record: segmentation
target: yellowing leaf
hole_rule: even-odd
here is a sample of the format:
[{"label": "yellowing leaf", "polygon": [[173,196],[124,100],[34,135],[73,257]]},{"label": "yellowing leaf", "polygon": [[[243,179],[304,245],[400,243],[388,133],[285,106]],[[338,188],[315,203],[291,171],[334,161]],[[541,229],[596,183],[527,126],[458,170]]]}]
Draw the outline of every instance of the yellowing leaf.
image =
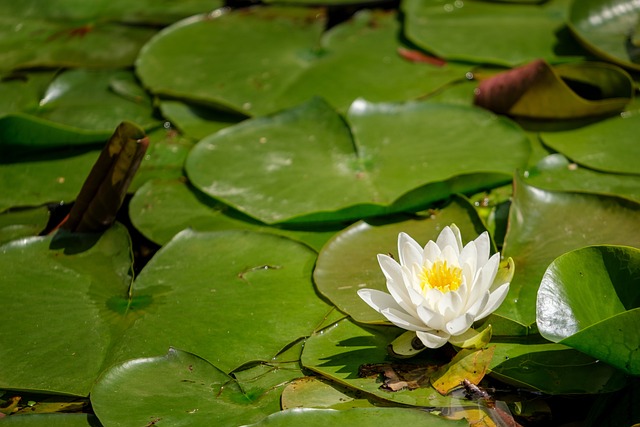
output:
[{"label": "yellowing leaf", "polygon": [[434,388],[443,395],[447,394],[453,389],[461,385],[462,381],[466,379],[474,384],[478,384],[485,374],[493,356],[495,345],[486,349],[474,350],[461,350],[448,364],[441,367],[431,378],[431,383]]}]

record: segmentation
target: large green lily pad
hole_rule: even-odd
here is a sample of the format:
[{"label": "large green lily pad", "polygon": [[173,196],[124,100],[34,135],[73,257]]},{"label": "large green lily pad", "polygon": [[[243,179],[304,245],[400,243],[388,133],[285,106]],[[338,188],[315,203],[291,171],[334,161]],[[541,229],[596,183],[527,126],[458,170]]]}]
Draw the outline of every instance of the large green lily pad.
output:
[{"label": "large green lily pad", "polygon": [[190,180],[202,191],[245,213],[266,223],[333,221],[354,219],[396,211],[416,209],[457,192],[469,192],[509,180],[515,170],[526,163],[529,147],[525,134],[511,122],[476,108],[424,102],[401,104],[372,104],[362,100],[355,101],[348,114],[349,128],[335,111],[318,97],[308,103],[272,116],[249,120],[200,141],[189,155],[185,167]]},{"label": "large green lily pad", "polygon": [[581,54],[562,34],[566,13],[566,1],[550,1],[543,5],[513,4],[472,0],[454,1],[437,0],[433,1],[407,0],[402,3],[402,9],[406,17],[404,32],[408,39],[424,49],[448,60],[469,61],[483,64],[488,63],[506,66],[514,66],[536,59],[542,59],[552,62],[559,60],[560,54],[577,57]]},{"label": "large green lily pad", "polygon": [[274,391],[263,396],[253,396],[245,394],[233,378],[203,359],[183,351],[171,348],[166,355],[130,360],[112,367],[99,378],[91,393],[91,400],[95,413],[104,425],[147,425],[162,424],[200,426],[223,425],[243,425],[257,421],[269,414],[279,410],[279,394]]},{"label": "large green lily pad", "polygon": [[[365,94],[373,101],[396,101],[418,98],[451,81],[463,79],[468,67],[459,65],[436,66],[412,63],[397,54],[399,24],[394,14],[366,11],[322,34],[325,18],[318,9],[275,7],[245,9],[227,13],[212,19],[210,15],[196,17],[167,28],[146,45],[137,61],[137,72],[146,87],[156,94],[187,99],[250,115],[262,115],[291,107],[314,96],[322,95],[336,108],[346,110],[353,100]],[[181,79],[173,79],[175,75],[186,76]]]},{"label": "large green lily pad", "polygon": [[518,178],[515,183],[514,196],[509,217],[509,227],[505,240],[503,256],[513,258],[516,266],[516,270],[505,302],[494,313],[526,326],[534,324],[536,317],[535,311],[537,291],[545,271],[554,259],[564,253],[587,245],[604,244],[613,244],[640,247],[640,232],[637,226],[640,220],[640,208],[637,203],[621,198],[591,194],[547,191],[527,185]]},{"label": "large green lily pad", "polygon": [[635,70],[640,70],[640,41],[638,31],[638,15],[640,8],[638,2],[631,0],[573,0],[569,10],[568,23],[572,31],[584,46],[598,56],[604,59]]},{"label": "large green lily pad", "polygon": [[570,346],[633,375],[640,375],[640,249],[617,246],[596,246],[579,249],[558,257],[546,271],[538,291],[537,308],[537,323],[541,334],[547,339]]}]

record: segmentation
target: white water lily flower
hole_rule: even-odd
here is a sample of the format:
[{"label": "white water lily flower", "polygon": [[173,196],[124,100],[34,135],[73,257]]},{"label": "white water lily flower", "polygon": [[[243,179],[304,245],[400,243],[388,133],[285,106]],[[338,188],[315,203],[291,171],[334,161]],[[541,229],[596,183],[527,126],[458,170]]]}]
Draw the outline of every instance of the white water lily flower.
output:
[{"label": "white water lily flower", "polygon": [[499,275],[500,253],[490,256],[490,241],[487,231],[463,247],[459,229],[453,224],[444,228],[435,242],[430,240],[423,249],[412,237],[400,232],[398,239],[399,264],[389,255],[378,254],[378,261],[386,278],[387,287],[390,294],[375,289],[361,289],[357,293],[366,303],[398,327],[415,332],[420,341],[428,348],[439,348],[449,341],[455,344],[463,341],[476,333],[471,327],[474,322],[483,319],[497,309],[506,297],[513,272],[513,265],[510,259],[510,271]]}]

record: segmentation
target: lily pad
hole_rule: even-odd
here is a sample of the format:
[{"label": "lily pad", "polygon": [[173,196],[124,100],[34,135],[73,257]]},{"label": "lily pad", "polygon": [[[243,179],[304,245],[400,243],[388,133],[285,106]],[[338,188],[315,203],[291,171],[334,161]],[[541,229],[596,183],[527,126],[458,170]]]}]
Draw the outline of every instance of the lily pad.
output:
[{"label": "lily pad", "polygon": [[281,400],[283,409],[305,408],[328,409],[344,410],[354,408],[372,407],[376,406],[371,397],[366,395],[359,391],[350,389],[346,387],[333,383],[320,377],[310,376],[306,376],[295,380],[288,384],[283,391]]},{"label": "lily pad", "polygon": [[573,161],[584,166],[601,171],[626,174],[640,174],[636,159],[640,157],[640,147],[637,143],[635,136],[640,126],[640,114],[623,114],[591,125],[568,131],[542,133],[541,137],[544,144],[561,153]]},{"label": "lily pad", "polygon": [[11,344],[0,347],[0,388],[40,391],[86,396],[98,375],[105,367],[105,355],[115,339],[112,318],[107,307],[109,298],[114,295],[126,296],[131,279],[128,274],[131,264],[129,235],[124,227],[116,225],[101,235],[72,235],[68,233],[59,233],[53,236],[27,238],[13,241],[0,248],[0,267],[2,278],[0,285],[0,312],[10,327],[0,329],[0,341]]},{"label": "lily pad", "polygon": [[448,206],[440,210],[413,216],[401,216],[385,221],[359,221],[333,237],[321,251],[314,272],[314,280],[319,291],[341,310],[347,313],[358,322],[378,324],[387,324],[387,320],[357,296],[357,290],[365,287],[386,291],[386,282],[377,260],[377,254],[397,254],[398,233],[405,232],[424,245],[430,240],[435,240],[444,227],[454,223],[460,228],[463,238],[471,240],[484,231],[484,227],[473,207],[468,201],[456,196]]},{"label": "lily pad", "polygon": [[570,346],[633,375],[640,375],[640,249],[617,246],[597,246],[579,249],[560,256],[551,264],[545,273],[538,291],[537,308],[537,323],[541,334],[547,339]]},{"label": "lily pad", "polygon": [[39,427],[43,426],[54,427],[94,427],[100,424],[99,423],[98,419],[93,415],[77,413],[79,414],[49,414],[27,415],[11,416],[3,418],[2,423],[7,426],[28,427]]},{"label": "lily pad", "polygon": [[14,16],[2,13],[0,17],[0,60],[4,71],[16,69],[37,68],[104,67],[118,68],[132,66],[141,47],[156,33],[156,29],[147,27],[122,25],[115,23],[84,21],[86,22],[62,21],[41,16]]},{"label": "lily pad", "polygon": [[[133,286],[132,297],[141,303],[138,313],[142,316],[127,329],[114,347],[112,355],[115,360],[158,354],[170,346],[185,348],[214,364],[228,373],[250,361],[268,360],[293,341],[308,335],[320,324],[332,308],[316,294],[311,281],[311,270],[316,257],[315,252],[303,245],[283,237],[254,232],[236,231],[201,233],[185,230],[164,246],[144,268]],[[120,307],[124,314],[129,303],[128,299],[113,299],[114,307]],[[190,321],[184,322],[186,309]]]},{"label": "lily pad", "polygon": [[123,119],[135,122],[145,129],[150,129],[160,124],[154,117],[150,97],[142,91],[131,72],[120,70],[95,70],[77,69],[63,72],[50,82],[46,88],[41,87],[44,75],[27,76],[28,82],[34,80],[31,85],[23,88],[29,99],[11,106],[6,115],[0,118],[0,141],[15,150],[21,148],[25,151],[44,148],[104,142]]},{"label": "lily pad", "polygon": [[408,39],[420,47],[440,57],[448,60],[469,61],[483,64],[487,63],[510,67],[536,59],[543,59],[553,63],[561,58],[558,52],[563,52],[566,58],[581,56],[580,50],[574,48],[570,40],[562,36],[566,13],[564,1],[551,1],[543,5],[511,4],[470,0],[460,1],[439,0],[435,1],[410,0],[402,2],[402,9],[406,16],[404,32]]},{"label": "lily pad", "polygon": [[166,355],[130,360],[114,366],[107,370],[98,380],[91,393],[91,400],[94,411],[104,425],[146,425],[163,424],[200,426],[223,425],[243,425],[257,421],[269,414],[279,410],[279,393],[272,393],[265,396],[249,396],[243,392],[234,379],[205,360],[187,352],[171,348]]},{"label": "lily pad", "polygon": [[638,15],[640,8],[638,2],[631,0],[575,0],[571,3],[568,19],[569,27],[581,43],[594,54],[604,59],[635,70],[640,70],[640,43],[638,37]]},{"label": "lily pad", "polygon": [[182,134],[197,140],[201,139],[218,131],[241,121],[246,117],[240,115],[225,113],[209,108],[201,106],[191,105],[183,102],[172,100],[160,101],[160,108],[164,117],[170,121],[170,124],[180,130]]},{"label": "lily pad", "polygon": [[[315,8],[269,7],[256,7],[221,14],[214,18],[204,15],[180,22],[159,33],[143,50],[136,63],[138,74],[146,87],[158,95],[181,98],[194,103],[211,105],[249,115],[262,115],[275,112],[307,101],[314,96],[323,96],[337,109],[346,110],[353,100],[365,93],[373,101],[397,101],[418,98],[449,82],[463,78],[469,66],[449,65],[441,67],[413,63],[402,58],[397,54],[399,25],[396,14],[366,11],[359,13],[351,20],[337,25],[323,34],[324,14]],[[175,80],[176,75],[190,77]]]},{"label": "lily pad", "polygon": [[[536,299],[539,286],[545,271],[554,259],[564,253],[587,245],[608,244],[640,247],[640,233],[637,226],[640,220],[640,206],[636,203],[616,197],[588,194],[549,191],[526,185],[519,176],[515,181],[514,194],[509,217],[509,227],[505,240],[503,256],[513,258],[516,269],[506,300],[494,313],[526,326],[534,324],[536,317]],[[559,218],[572,218],[569,222]]]},{"label": "lily pad", "polygon": [[307,103],[273,116],[252,119],[200,141],[189,155],[185,167],[190,180],[200,190],[249,215],[266,223],[334,221],[348,220],[397,211],[418,209],[433,201],[443,199],[456,192],[469,192],[509,180],[516,169],[526,163],[529,147],[524,133],[511,122],[476,108],[424,102],[401,104],[371,104],[361,100],[354,102],[348,117],[351,127],[347,127],[341,117],[321,99],[316,98]]},{"label": "lily pad", "polygon": [[606,173],[590,169],[571,162],[563,155],[559,153],[547,155],[526,172],[524,181],[530,185],[549,190],[596,193],[606,195],[613,195],[623,197],[640,203],[640,176],[631,174],[616,174]]}]

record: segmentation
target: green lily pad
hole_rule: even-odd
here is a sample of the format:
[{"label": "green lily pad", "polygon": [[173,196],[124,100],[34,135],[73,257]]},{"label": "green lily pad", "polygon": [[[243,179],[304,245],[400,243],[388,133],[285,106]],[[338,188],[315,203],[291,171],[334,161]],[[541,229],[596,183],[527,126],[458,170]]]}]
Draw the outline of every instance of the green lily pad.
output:
[{"label": "green lily pad", "polygon": [[11,210],[0,214],[0,245],[19,238],[35,236],[44,230],[49,220],[49,210],[45,207],[38,208]]},{"label": "green lily pad", "polygon": [[640,375],[640,249],[617,246],[595,246],[580,249],[567,253],[554,260],[545,273],[538,291],[537,308],[537,323],[541,334],[547,339],[564,344],[616,367],[632,375]]},{"label": "green lily pad", "polygon": [[198,231],[243,230],[263,231],[288,237],[308,245],[318,252],[329,238],[342,228],[339,224],[333,227],[327,226],[318,226],[306,229],[289,229],[265,225],[230,209],[226,206],[205,196],[182,180],[168,181],[150,181],[137,190],[129,205],[129,212],[132,223],[143,235],[157,244],[164,245],[179,232],[187,228]]},{"label": "green lily pad", "polygon": [[525,173],[524,183],[549,190],[562,191],[584,192],[620,196],[640,203],[640,176],[630,174],[611,174],[590,169],[571,162],[563,155],[559,153],[547,155]]},{"label": "green lily pad", "polygon": [[454,223],[459,227],[464,239],[471,240],[484,231],[484,227],[472,205],[467,200],[456,196],[448,206],[440,210],[414,216],[403,216],[387,221],[359,221],[333,237],[321,251],[314,272],[314,280],[319,291],[341,310],[348,314],[358,322],[378,324],[387,324],[386,319],[366,304],[357,294],[357,290],[365,287],[386,291],[386,282],[377,260],[377,254],[397,253],[398,233],[405,232],[424,245],[429,240],[435,240],[442,228]]},{"label": "green lily pad", "polygon": [[640,158],[640,147],[637,143],[635,136],[640,126],[640,114],[622,114],[622,115],[573,130],[540,134],[544,144],[561,153],[576,163],[601,171],[626,174],[640,174],[636,159]]},{"label": "green lily pad", "polygon": [[610,393],[622,389],[626,383],[626,377],[622,372],[609,365],[564,345],[550,343],[536,344],[495,343],[494,356],[490,365],[491,376],[513,386],[536,390],[553,395]]},{"label": "green lily pad", "polygon": [[124,227],[116,225],[101,235],[72,235],[60,232],[54,236],[28,238],[11,242],[0,248],[0,270],[3,278],[0,284],[0,310],[7,327],[0,330],[0,341],[11,344],[0,347],[0,388],[28,390],[77,395],[87,395],[97,375],[105,368],[105,355],[115,339],[114,323],[107,307],[109,298],[114,295],[126,296],[130,281],[129,272],[131,264],[129,235]]},{"label": "green lily pad", "polygon": [[55,19],[49,19],[41,15],[35,16],[14,16],[2,13],[0,17],[0,59],[3,70],[34,68],[108,67],[114,68],[127,67],[132,65],[141,47],[158,31],[149,27],[122,25],[114,23],[85,21],[62,21]]},{"label": "green lily pad", "polygon": [[42,85],[46,75],[26,75],[27,81],[21,89],[25,100],[9,106],[4,117],[0,117],[0,141],[15,150],[21,148],[25,151],[42,148],[104,142],[123,119],[135,122],[146,130],[159,125],[158,119],[154,118],[150,97],[137,85],[131,72],[120,70],[95,70],[77,69],[63,72],[50,82],[45,89]]},{"label": "green lily pad", "polygon": [[[213,19],[209,16],[196,17],[167,28],[146,45],[137,61],[137,72],[146,87],[158,95],[181,98],[200,104],[207,104],[244,114],[263,115],[294,106],[315,96],[323,96],[337,109],[346,110],[353,100],[365,94],[373,101],[397,101],[416,98],[429,93],[449,82],[463,78],[469,67],[460,65],[433,66],[413,63],[402,58],[397,54],[399,24],[394,14],[366,11],[357,14],[352,20],[339,24],[322,34],[325,18],[317,9],[274,7],[251,8],[220,15]],[[175,75],[190,76],[183,79],[174,79]]]},{"label": "green lily pad", "polygon": [[599,195],[549,191],[530,186],[517,177],[514,189],[514,195],[509,218],[509,225],[503,250],[503,257],[512,257],[517,267],[505,302],[493,313],[527,326],[534,324],[536,317],[536,299],[539,286],[545,271],[554,259],[564,253],[587,245],[606,244],[626,245],[636,247],[640,246],[640,231],[637,226],[640,219],[640,206],[636,203],[620,198]]},{"label": "green lily pad", "polygon": [[188,175],[193,184],[202,191],[245,213],[266,223],[334,221],[348,220],[403,210],[414,210],[457,192],[468,192],[510,180],[514,170],[526,163],[529,147],[524,133],[511,122],[476,108],[431,103],[371,104],[361,100],[355,102],[349,113],[350,130],[336,112],[318,97],[310,102],[270,117],[252,119],[200,141],[190,153],[185,166]]},{"label": "green lily pad", "polygon": [[552,62],[560,60],[559,51],[568,57],[578,57],[582,55],[562,33],[565,21],[565,1],[551,1],[542,6],[525,4],[508,4],[470,0],[449,2],[444,0],[431,1],[407,0],[402,3],[402,9],[405,14],[405,34],[410,41],[443,59],[494,64],[504,66],[514,66],[536,59],[542,59]]},{"label": "green lily pad", "polygon": [[222,425],[243,425],[257,421],[269,414],[279,410],[279,394],[273,393],[263,396],[251,396],[244,393],[234,379],[205,360],[187,352],[171,348],[166,355],[130,360],[114,366],[107,370],[98,380],[91,393],[91,400],[94,411],[104,425],[148,425],[161,424],[201,426]]},{"label": "green lily pad", "polygon": [[638,40],[638,14],[640,10],[640,5],[634,0],[575,0],[571,3],[568,19],[569,27],[581,43],[594,54],[604,59],[635,70],[640,70],[640,44]]},{"label": "green lily pad", "polygon": [[422,410],[403,408],[356,408],[338,411],[330,409],[303,409],[287,410],[275,413],[258,422],[247,427],[279,426],[286,427],[293,425],[304,425],[308,427],[324,427],[328,425],[356,425],[364,427],[377,427],[382,424],[397,425],[419,425],[433,427],[444,427],[465,426],[469,425],[464,420],[456,422],[444,419]]},{"label": "green lily pad", "polygon": [[[311,333],[332,308],[317,296],[311,282],[311,270],[316,257],[315,252],[303,245],[283,237],[254,232],[236,231],[201,233],[185,230],[177,235],[155,255],[137,278],[133,288],[133,297],[144,303],[139,310],[141,317],[125,331],[112,352],[116,360],[158,354],[171,345],[187,349],[211,362],[224,371],[229,372],[250,361],[268,360],[290,343]],[[114,299],[112,303],[126,311],[128,301]],[[187,309],[189,321],[184,321]]]}]

